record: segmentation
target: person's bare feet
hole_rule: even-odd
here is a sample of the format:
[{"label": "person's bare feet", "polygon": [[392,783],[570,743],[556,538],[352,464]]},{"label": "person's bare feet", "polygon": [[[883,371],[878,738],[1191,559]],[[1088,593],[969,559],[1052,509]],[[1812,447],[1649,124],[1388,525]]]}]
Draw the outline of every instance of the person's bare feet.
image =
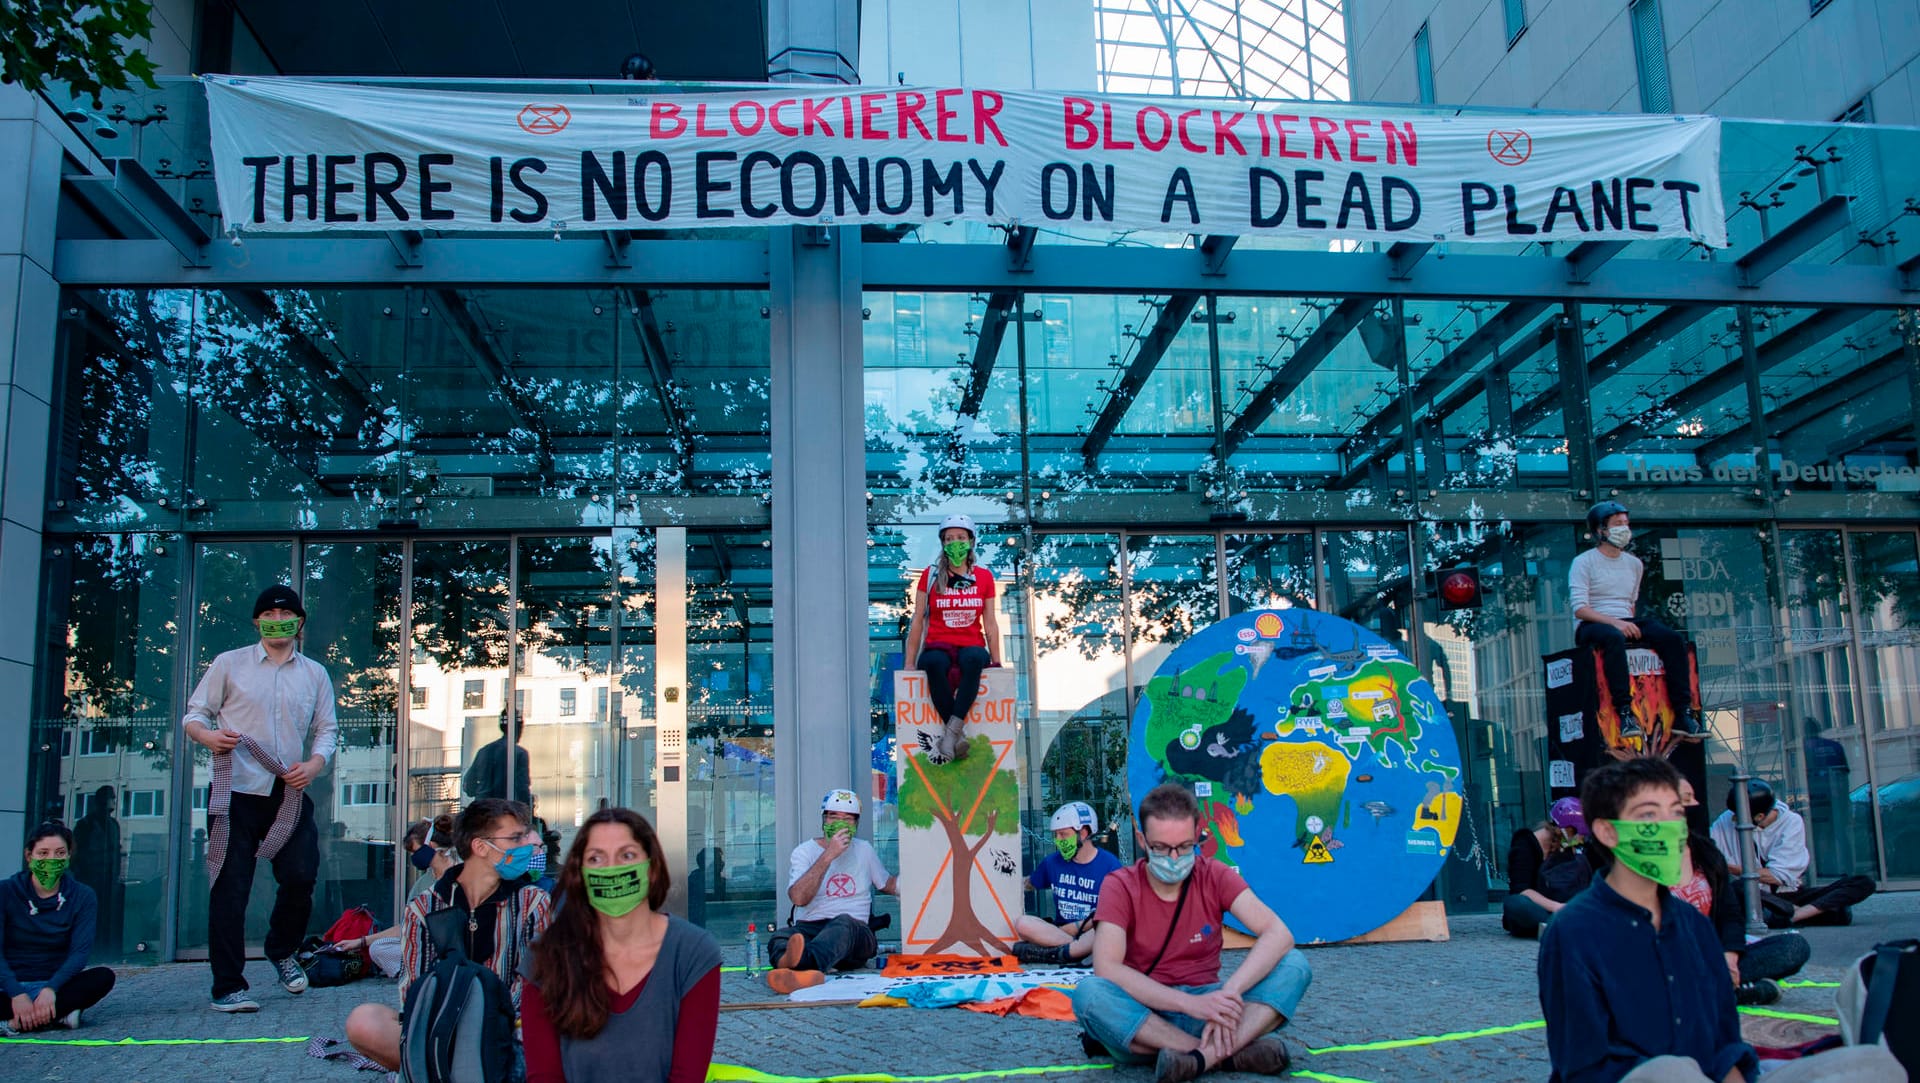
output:
[{"label": "person's bare feet", "polygon": [[1795,908],[1791,920],[1793,924],[1800,924],[1817,916],[1823,912],[1817,907],[1809,905],[1802,905]]},{"label": "person's bare feet", "polygon": [[775,968],[791,970],[798,967],[804,953],[805,943],[805,934],[795,933],[788,938],[781,955],[775,964]]},{"label": "person's bare feet", "polygon": [[786,968],[779,968],[767,972],[767,984],[775,991],[783,994],[790,994],[800,989],[816,986],[824,983],[825,975],[818,971],[803,971]]}]

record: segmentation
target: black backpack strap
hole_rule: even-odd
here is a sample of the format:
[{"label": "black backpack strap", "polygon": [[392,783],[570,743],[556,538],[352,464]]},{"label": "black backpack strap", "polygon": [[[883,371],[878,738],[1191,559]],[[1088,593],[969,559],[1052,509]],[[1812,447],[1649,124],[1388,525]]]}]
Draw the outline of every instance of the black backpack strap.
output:
[{"label": "black backpack strap", "polygon": [[1871,1045],[1879,1042],[1892,1005],[1898,979],[1901,956],[1913,948],[1913,941],[1883,943],[1876,946],[1873,970],[1861,1016],[1858,1045]]},{"label": "black backpack strap", "polygon": [[465,939],[463,935],[466,918],[466,912],[451,906],[430,912],[426,917],[425,922],[430,943],[437,957],[457,956],[465,958]]},{"label": "black backpack strap", "polygon": [[1173,937],[1191,886],[1191,875],[1183,881],[1174,913],[1170,921],[1167,935],[1153,959],[1142,973],[1150,979],[1154,971],[1163,958]]}]

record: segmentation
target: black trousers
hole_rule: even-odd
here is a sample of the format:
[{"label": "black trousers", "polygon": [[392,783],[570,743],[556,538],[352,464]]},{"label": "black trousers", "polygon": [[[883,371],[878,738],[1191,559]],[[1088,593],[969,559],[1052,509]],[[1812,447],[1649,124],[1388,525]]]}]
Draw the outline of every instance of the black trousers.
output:
[{"label": "black trousers", "polygon": [[1851,875],[1824,886],[1808,885],[1790,892],[1762,893],[1765,923],[1772,928],[1788,928],[1792,923],[1791,917],[1794,909],[1803,905],[1814,906],[1820,913],[1801,922],[1802,925],[1851,925],[1851,907],[1871,896],[1878,889],[1875,881],[1863,875]]},{"label": "black trousers", "polygon": [[112,989],[116,980],[115,972],[106,966],[86,968],[55,988],[55,1003],[54,1014],[56,1020],[72,1012],[86,1010],[102,1000]]},{"label": "black trousers", "polygon": [[845,914],[826,921],[799,921],[773,935],[769,940],[768,959],[776,962],[784,952],[789,939],[796,933],[805,935],[805,946],[799,964],[793,969],[826,971],[857,969],[862,967],[878,953],[878,942],[870,926]]},{"label": "black trousers", "polygon": [[1544,927],[1551,919],[1551,912],[1532,899],[1518,893],[1507,895],[1503,902],[1502,925],[1505,930],[1516,937],[1532,939],[1537,938]]},{"label": "black trousers", "polygon": [[[953,650],[943,647],[924,649],[918,658],[918,667],[927,675],[929,699],[943,721],[953,717],[966,718],[977,697],[981,674],[992,659],[986,648],[969,646]],[[950,687],[949,672],[956,664],[960,670],[959,687]]]},{"label": "black trousers", "polygon": [[1660,657],[1667,675],[1667,686],[1670,705],[1677,716],[1683,716],[1692,707],[1690,669],[1685,640],[1681,635],[1652,617],[1633,618],[1641,634],[1639,640],[1631,641],[1611,625],[1584,621],[1577,623],[1575,639],[1577,646],[1600,649],[1602,656],[1602,671],[1615,708],[1623,718],[1630,716],[1632,700],[1626,653],[1630,647],[1637,646],[1652,650]]},{"label": "black trousers", "polygon": [[[249,988],[243,974],[246,957],[246,913],[253,883],[259,845],[273,823],[286,783],[277,780],[271,795],[231,794],[228,850],[219,876],[211,888],[209,902],[209,955],[213,977],[213,998]],[[270,959],[293,957],[304,937],[311,915],[319,858],[312,800],[302,793],[300,815],[292,836],[272,861],[277,890],[265,943],[265,955]]]}]

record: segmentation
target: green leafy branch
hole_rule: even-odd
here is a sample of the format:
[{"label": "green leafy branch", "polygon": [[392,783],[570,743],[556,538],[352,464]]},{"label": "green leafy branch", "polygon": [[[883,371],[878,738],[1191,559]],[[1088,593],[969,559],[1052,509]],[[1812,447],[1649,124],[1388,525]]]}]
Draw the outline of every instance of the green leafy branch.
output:
[{"label": "green leafy branch", "polygon": [[148,0],[0,0],[0,82],[17,83],[29,92],[42,92],[51,83],[66,83],[76,98],[85,96],[99,110],[103,90],[130,90],[130,76],[155,89],[155,65],[142,51],[128,47],[128,41],[150,37],[153,28],[152,5]]}]

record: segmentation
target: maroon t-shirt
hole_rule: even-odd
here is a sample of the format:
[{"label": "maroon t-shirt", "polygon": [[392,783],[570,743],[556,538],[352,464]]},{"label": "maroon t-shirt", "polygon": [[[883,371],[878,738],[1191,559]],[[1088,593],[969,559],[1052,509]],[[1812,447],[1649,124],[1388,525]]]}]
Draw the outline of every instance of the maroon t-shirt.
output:
[{"label": "maroon t-shirt", "polygon": [[1164,941],[1167,948],[1149,977],[1165,985],[1203,985],[1218,981],[1223,940],[1223,918],[1248,884],[1235,869],[1202,856],[1195,862],[1184,907],[1179,907],[1178,926],[1167,936],[1179,899],[1165,900],[1154,893],[1145,860],[1110,874],[1101,889],[1095,917],[1097,922],[1110,922],[1127,929],[1126,965],[1145,974]]}]

